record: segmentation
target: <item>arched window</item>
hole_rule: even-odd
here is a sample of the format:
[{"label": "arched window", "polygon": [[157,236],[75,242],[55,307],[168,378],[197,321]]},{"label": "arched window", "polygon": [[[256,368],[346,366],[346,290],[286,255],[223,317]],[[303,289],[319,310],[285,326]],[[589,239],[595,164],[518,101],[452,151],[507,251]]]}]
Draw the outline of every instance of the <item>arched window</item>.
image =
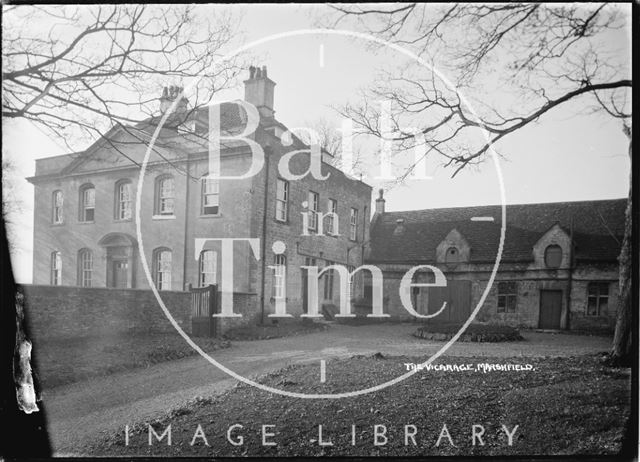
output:
[{"label": "arched window", "polygon": [[50,264],[51,270],[51,274],[50,281],[51,285],[61,285],[61,276],[62,264],[61,255],[59,251],[55,251],[51,253],[51,260]]},{"label": "arched window", "polygon": [[57,190],[53,192],[52,199],[52,222],[55,224],[63,224],[63,194],[61,190]]},{"label": "arched window", "polygon": [[78,254],[78,284],[82,287],[92,287],[93,262],[93,255],[91,250],[87,249],[81,249]]},{"label": "arched window", "polygon": [[460,261],[460,255],[459,250],[455,247],[450,247],[446,250],[445,257],[445,262],[448,263],[455,263]]},{"label": "arched window", "polygon": [[210,250],[205,250],[200,253],[199,276],[199,283],[200,287],[204,287],[216,283],[217,261],[217,252]]},{"label": "arched window", "polygon": [[171,290],[172,251],[167,248],[159,248],[154,250],[153,259],[153,273],[154,281],[158,290]]},{"label": "arched window", "polygon": [[562,249],[559,245],[554,244],[548,246],[545,250],[544,260],[547,267],[552,268],[557,268],[561,266],[562,258],[563,254]]},{"label": "arched window", "polygon": [[93,185],[89,184],[85,184],[80,187],[79,202],[80,206],[79,217],[79,221],[84,222],[93,222],[95,218],[95,189]]},{"label": "arched window", "polygon": [[175,185],[174,178],[169,175],[164,175],[156,178],[155,197],[155,214],[160,215],[173,215],[175,207]]},{"label": "arched window", "polygon": [[115,188],[115,220],[129,220],[132,216],[132,198],[131,181],[127,179],[117,181]]},{"label": "arched window", "polygon": [[286,256],[281,254],[276,254],[274,261],[274,268],[273,291],[273,296],[276,298],[286,298]]}]

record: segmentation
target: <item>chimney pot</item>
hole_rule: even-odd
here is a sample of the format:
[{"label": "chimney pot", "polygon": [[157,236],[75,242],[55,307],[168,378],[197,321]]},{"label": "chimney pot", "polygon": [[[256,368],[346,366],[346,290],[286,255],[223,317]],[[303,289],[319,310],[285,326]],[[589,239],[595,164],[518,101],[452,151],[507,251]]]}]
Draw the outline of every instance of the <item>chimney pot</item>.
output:
[{"label": "chimney pot", "polygon": [[275,83],[267,77],[267,66],[258,67],[249,66],[249,79],[244,81],[245,87],[245,101],[255,106],[258,110],[261,116],[265,118],[272,118],[274,115],[274,91]]},{"label": "chimney pot", "polygon": [[375,213],[377,214],[381,214],[385,213],[385,204],[386,202],[383,196],[384,192],[382,188],[380,189],[379,190],[379,197],[376,199],[375,204]]},{"label": "chimney pot", "polygon": [[[184,92],[184,87],[173,85],[169,86],[164,86],[163,89],[162,96],[159,98],[160,102],[160,110],[163,114],[171,107],[176,98],[180,96]],[[186,111],[188,104],[187,98],[182,95],[174,111],[172,111],[177,113]]]}]

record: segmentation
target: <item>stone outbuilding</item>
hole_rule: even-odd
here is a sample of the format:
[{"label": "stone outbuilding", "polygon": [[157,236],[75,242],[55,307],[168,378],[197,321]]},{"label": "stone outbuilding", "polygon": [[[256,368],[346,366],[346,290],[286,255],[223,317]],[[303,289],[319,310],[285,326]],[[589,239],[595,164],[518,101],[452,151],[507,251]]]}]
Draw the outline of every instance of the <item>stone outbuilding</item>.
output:
[{"label": "stone outbuilding", "polygon": [[[626,199],[612,200],[506,205],[506,230],[502,256],[493,282],[475,319],[479,322],[498,323],[530,328],[610,331],[614,329],[618,288],[618,261],[624,227]],[[399,281],[411,266],[432,265],[443,271],[447,279],[447,287],[411,287],[411,301],[419,314],[435,313],[446,300],[447,308],[430,322],[461,322],[466,320],[481,301],[496,262],[501,232],[501,206],[447,208],[387,213],[381,191],[371,225],[371,241],[366,263],[381,267],[384,277],[385,311],[397,318],[412,318],[399,301]],[[414,282],[433,282],[433,273],[427,270],[414,274]],[[371,288],[367,281],[364,293],[370,298]]]}]

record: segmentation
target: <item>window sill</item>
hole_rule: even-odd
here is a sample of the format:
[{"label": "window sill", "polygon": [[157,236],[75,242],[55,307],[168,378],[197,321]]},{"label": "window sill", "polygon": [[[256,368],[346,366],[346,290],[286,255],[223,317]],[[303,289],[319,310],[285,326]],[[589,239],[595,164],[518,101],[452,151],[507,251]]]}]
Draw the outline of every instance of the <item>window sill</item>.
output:
[{"label": "window sill", "polygon": [[290,224],[289,220],[281,220],[276,218],[272,219],[277,223],[283,225],[290,225]]},{"label": "window sill", "polygon": [[114,219],[114,222],[119,223],[124,223],[133,221],[132,218],[124,219],[116,219],[118,218]]},{"label": "window sill", "polygon": [[86,225],[95,224],[95,221],[79,221],[78,224],[82,225]]},{"label": "window sill", "polygon": [[198,216],[200,217],[198,218],[221,218],[224,216],[221,214],[202,214]]},{"label": "window sill", "polygon": [[64,221],[59,223],[50,223],[50,226],[55,227],[60,227],[65,225]]},{"label": "window sill", "polygon": [[152,218],[152,220],[172,220],[176,219],[176,216],[174,215],[153,215]]}]

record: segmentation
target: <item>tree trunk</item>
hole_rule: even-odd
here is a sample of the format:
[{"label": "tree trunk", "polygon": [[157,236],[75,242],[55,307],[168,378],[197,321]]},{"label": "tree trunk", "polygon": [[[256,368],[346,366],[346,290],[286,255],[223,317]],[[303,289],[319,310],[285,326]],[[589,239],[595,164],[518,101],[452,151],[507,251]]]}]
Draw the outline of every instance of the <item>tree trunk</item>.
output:
[{"label": "tree trunk", "polygon": [[[624,235],[619,260],[619,294],[617,308],[617,317],[614,338],[610,358],[610,364],[618,366],[631,366],[634,356],[632,347],[633,331],[632,299],[631,295],[632,263],[631,259],[632,235],[633,226],[632,219],[632,182],[630,173],[628,202],[625,213],[625,222]],[[631,137],[631,130],[625,126],[625,132],[629,138],[629,154],[630,162],[632,162]]]}]

